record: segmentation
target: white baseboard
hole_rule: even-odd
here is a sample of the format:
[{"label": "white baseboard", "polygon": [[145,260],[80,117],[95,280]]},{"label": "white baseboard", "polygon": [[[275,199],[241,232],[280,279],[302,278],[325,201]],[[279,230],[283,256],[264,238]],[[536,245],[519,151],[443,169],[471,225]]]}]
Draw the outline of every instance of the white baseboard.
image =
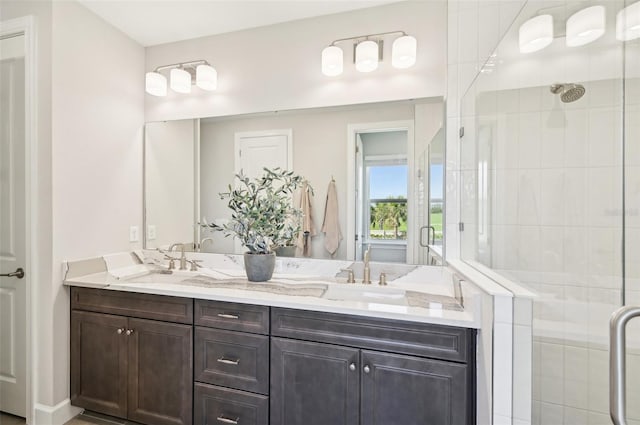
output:
[{"label": "white baseboard", "polygon": [[70,405],[70,399],[66,399],[54,406],[49,406],[36,403],[34,407],[34,422],[30,425],[62,425],[81,413],[83,409]]}]

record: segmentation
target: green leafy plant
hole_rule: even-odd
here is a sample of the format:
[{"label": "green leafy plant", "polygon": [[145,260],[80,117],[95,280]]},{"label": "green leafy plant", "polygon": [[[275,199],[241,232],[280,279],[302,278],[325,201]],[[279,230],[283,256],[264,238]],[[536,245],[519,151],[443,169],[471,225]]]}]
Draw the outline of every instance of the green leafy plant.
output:
[{"label": "green leafy plant", "polygon": [[229,191],[219,193],[221,199],[228,200],[228,207],[232,210],[231,220],[222,226],[212,223],[201,223],[201,226],[217,231],[222,231],[227,236],[235,237],[253,254],[269,254],[278,246],[284,246],[292,243],[297,237],[301,227],[302,211],[292,205],[292,196],[294,191],[303,184],[303,178],[290,171],[283,170],[279,168],[272,169],[264,168],[264,174],[260,177],[251,179],[241,173],[236,175],[237,184],[235,188],[229,185]]}]

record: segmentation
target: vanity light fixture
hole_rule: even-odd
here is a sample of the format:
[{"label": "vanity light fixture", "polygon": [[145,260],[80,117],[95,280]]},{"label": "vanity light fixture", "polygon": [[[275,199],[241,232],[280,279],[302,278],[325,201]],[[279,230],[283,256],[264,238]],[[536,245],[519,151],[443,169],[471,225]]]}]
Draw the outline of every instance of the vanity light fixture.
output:
[{"label": "vanity light fixture", "polygon": [[334,40],[329,46],[323,49],[322,54],[322,74],[329,76],[335,76],[340,75],[343,71],[343,50],[335,44],[348,41],[353,41],[353,62],[357,70],[361,72],[371,72],[377,69],[379,64],[383,59],[384,36],[395,34],[400,34],[401,36],[395,40],[392,46],[392,65],[396,68],[408,68],[414,65],[416,61],[417,51],[417,42],[415,38],[407,34],[403,31],[393,31],[381,33],[371,34]]},{"label": "vanity light fixture", "polygon": [[156,68],[153,72],[146,73],[145,80],[145,88],[146,92],[152,95],[162,97],[167,95],[167,77],[160,72],[170,70],[170,80],[169,85],[174,92],[187,94],[191,92],[191,86],[194,84],[203,90],[212,91],[217,89],[217,72],[206,60],[198,60],[189,62],[160,66]]},{"label": "vanity light fixture", "polygon": [[616,38],[621,41],[628,41],[640,38],[640,0],[626,7],[619,11],[616,17]]},{"label": "vanity light fixture", "polygon": [[605,31],[605,6],[592,6],[581,10],[572,15],[566,22],[566,45],[572,47],[581,46],[593,42],[602,36]]},{"label": "vanity light fixture", "polygon": [[521,53],[530,53],[541,50],[549,45],[553,40],[553,19],[552,15],[546,14],[533,17],[521,25],[519,29],[519,48]]}]

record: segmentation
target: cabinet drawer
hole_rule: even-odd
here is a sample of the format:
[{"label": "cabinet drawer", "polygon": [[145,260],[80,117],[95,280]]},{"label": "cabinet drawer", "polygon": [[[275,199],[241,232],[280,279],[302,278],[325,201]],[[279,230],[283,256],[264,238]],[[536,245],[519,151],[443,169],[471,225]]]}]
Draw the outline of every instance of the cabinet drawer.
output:
[{"label": "cabinet drawer", "polygon": [[329,343],[426,357],[463,362],[473,361],[473,353],[475,330],[438,325],[329,313],[316,312],[279,308],[272,308],[272,335],[296,339]]},{"label": "cabinet drawer", "polygon": [[141,318],[188,324],[193,324],[193,299],[158,295],[154,295],[98,289],[75,287],[71,287],[71,309],[99,312]]},{"label": "cabinet drawer", "polygon": [[202,326],[269,335],[269,307],[243,304],[201,300],[195,300],[195,324]]},{"label": "cabinet drawer", "polygon": [[195,333],[195,380],[208,383],[264,394],[268,394],[269,386],[269,337],[238,332],[197,327]]},{"label": "cabinet drawer", "polygon": [[268,412],[269,400],[267,396],[259,395],[231,389],[223,388],[211,385],[196,383],[194,391],[195,398],[194,405],[194,425],[268,425]]}]

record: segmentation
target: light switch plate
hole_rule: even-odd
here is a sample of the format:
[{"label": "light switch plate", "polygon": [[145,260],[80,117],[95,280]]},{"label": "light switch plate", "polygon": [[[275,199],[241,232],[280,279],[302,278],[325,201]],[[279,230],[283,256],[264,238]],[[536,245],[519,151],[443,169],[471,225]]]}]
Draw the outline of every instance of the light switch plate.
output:
[{"label": "light switch plate", "polygon": [[148,225],[147,228],[147,239],[148,241],[155,240],[156,238],[156,226],[154,225]]},{"label": "light switch plate", "polygon": [[129,239],[130,242],[138,242],[139,240],[139,227],[137,226],[130,226],[130,230]]}]

